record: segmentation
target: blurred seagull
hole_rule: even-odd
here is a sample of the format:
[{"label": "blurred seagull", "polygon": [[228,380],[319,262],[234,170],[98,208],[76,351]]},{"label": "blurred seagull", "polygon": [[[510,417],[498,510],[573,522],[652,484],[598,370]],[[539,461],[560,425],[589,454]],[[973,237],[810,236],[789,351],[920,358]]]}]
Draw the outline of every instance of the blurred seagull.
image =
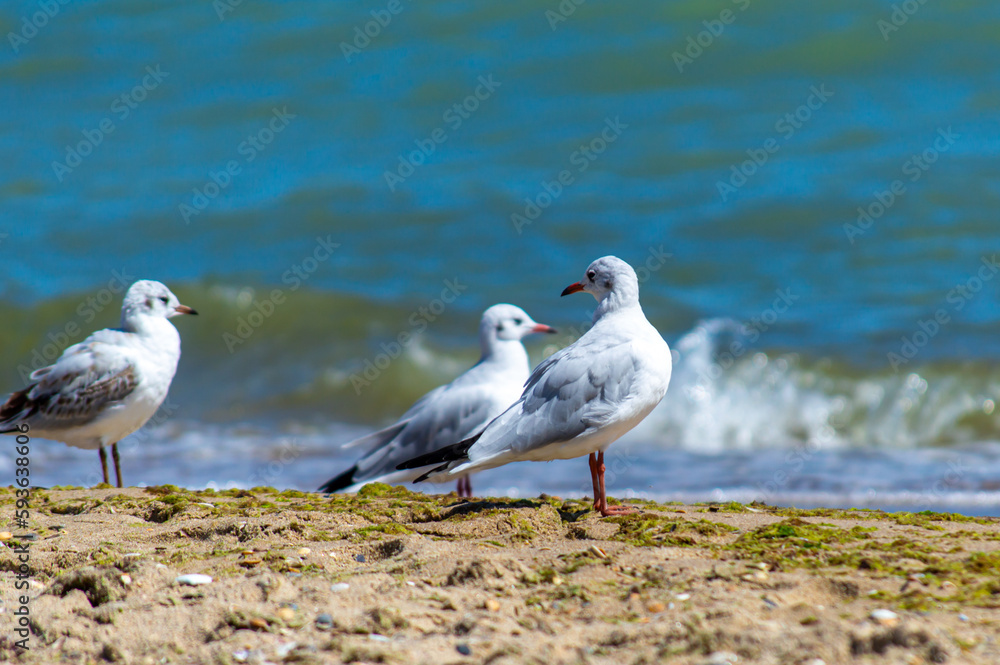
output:
[{"label": "blurred seagull", "polygon": [[142,427],[164,401],[177,367],[181,351],[178,331],[167,319],[182,314],[198,314],[191,308],[180,304],[176,297],[163,283],[142,279],[131,285],[124,297],[120,328],[99,330],[81,342],[67,348],[54,364],[34,371],[30,376],[34,383],[10,396],[0,408],[0,434],[27,433],[42,438],[60,441],[74,447],[99,450],[104,484],[109,482],[105,447],[111,446],[118,487],[123,487],[117,442]]},{"label": "blurred seagull", "polygon": [[[401,483],[413,481],[421,471],[397,471],[397,465],[415,456],[431,453],[475,435],[488,423],[516,400],[529,374],[529,360],[521,340],[530,333],[556,333],[552,327],[534,322],[521,308],[507,304],[498,304],[486,309],[481,319],[479,335],[482,354],[478,363],[449,384],[436,388],[419,399],[395,424],[350,443],[345,447],[362,447],[370,450],[354,466],[320,486],[321,492],[354,491],[371,482]],[[471,481],[466,473],[458,476],[458,496],[471,497]]]},{"label": "blurred seagull", "polygon": [[669,347],[654,327],[647,321],[640,306],[637,275],[627,263],[612,255],[595,260],[587,269],[584,280],[567,286],[562,295],[585,291],[599,300],[591,328],[576,342],[547,358],[533,371],[519,400],[477,434],[435,453],[426,454],[399,465],[400,470],[435,466],[416,479],[443,482],[453,477],[522,460],[545,461],[589,455],[595,509],[603,516],[633,512],[631,508],[606,504],[604,452],[608,446],[643,420],[665,396],[673,367]]}]

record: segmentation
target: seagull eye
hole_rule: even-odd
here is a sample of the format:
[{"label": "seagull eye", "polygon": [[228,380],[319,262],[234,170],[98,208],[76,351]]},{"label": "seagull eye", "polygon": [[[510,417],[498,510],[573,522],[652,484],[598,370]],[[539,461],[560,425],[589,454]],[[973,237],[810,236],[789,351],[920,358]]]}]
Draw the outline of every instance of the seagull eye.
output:
[{"label": "seagull eye", "polygon": [[588,270],[587,275],[588,279],[592,282],[594,282],[596,275],[596,271],[592,270]]},{"label": "seagull eye", "polygon": [[162,296],[158,299],[164,304],[169,304],[169,298],[164,296]]},{"label": "seagull eye", "polygon": [[516,318],[513,320],[514,324],[519,326],[523,324],[523,319],[519,318]]}]

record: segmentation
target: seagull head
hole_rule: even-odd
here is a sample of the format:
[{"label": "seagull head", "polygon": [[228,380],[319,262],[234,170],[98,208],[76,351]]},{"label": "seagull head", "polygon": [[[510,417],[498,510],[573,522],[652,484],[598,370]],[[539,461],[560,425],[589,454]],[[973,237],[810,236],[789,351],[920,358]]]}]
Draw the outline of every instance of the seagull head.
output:
[{"label": "seagull head", "polygon": [[521,308],[508,304],[497,304],[487,309],[483,314],[480,327],[480,337],[486,349],[492,340],[511,341],[519,341],[529,334],[536,333],[555,333],[556,330],[547,325],[537,323]]},{"label": "seagull head", "polygon": [[157,281],[149,280],[141,280],[132,284],[125,295],[122,310],[122,319],[123,327],[127,329],[134,329],[133,325],[127,325],[138,316],[147,316],[159,318],[169,318],[183,314],[197,315],[196,311],[190,307],[181,304],[176,296],[163,284]]},{"label": "seagull head", "polygon": [[602,308],[607,311],[638,303],[638,280],[635,272],[629,264],[614,256],[606,256],[592,262],[585,272],[584,279],[566,287],[560,295],[564,296],[579,292],[591,293],[601,304]]}]

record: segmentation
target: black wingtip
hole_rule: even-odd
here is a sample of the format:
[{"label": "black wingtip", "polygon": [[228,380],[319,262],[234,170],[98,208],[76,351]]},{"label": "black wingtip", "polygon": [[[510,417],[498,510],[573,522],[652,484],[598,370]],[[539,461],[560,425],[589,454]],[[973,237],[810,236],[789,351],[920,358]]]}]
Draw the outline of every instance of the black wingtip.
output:
[{"label": "black wingtip", "polygon": [[[482,432],[473,437],[424,455],[416,457],[397,465],[396,470],[406,470],[419,468],[431,465],[438,465],[460,460],[466,457],[469,450],[480,437]],[[426,479],[427,473],[418,480]]]},{"label": "black wingtip", "polygon": [[328,493],[334,493],[347,487],[354,484],[354,475],[358,470],[357,464],[341,474],[329,480],[318,489],[319,492]]}]

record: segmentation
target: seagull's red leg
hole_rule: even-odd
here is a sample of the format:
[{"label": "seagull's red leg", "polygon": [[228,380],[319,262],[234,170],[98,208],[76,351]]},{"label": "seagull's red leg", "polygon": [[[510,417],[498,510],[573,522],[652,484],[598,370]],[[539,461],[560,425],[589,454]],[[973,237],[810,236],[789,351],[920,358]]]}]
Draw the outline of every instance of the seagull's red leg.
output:
[{"label": "seagull's red leg", "polygon": [[120,466],[119,452],[117,446],[117,441],[111,445],[112,451],[112,456],[115,468],[116,477],[117,483],[117,487],[123,487],[122,477],[121,473]]},{"label": "seagull's red leg", "polygon": [[107,464],[107,456],[104,447],[99,447],[99,454],[101,462],[103,476],[103,484],[109,484],[109,478]]},{"label": "seagull's red leg", "polygon": [[599,482],[599,504],[595,509],[599,511],[603,517],[614,515],[630,514],[636,510],[627,506],[609,506],[607,503],[605,483],[605,475],[604,452],[598,453],[597,462],[597,466]]},{"label": "seagull's red leg", "polygon": [[591,452],[589,456],[589,464],[592,477],[594,499],[593,510],[599,510],[600,502],[600,493],[598,475],[598,465],[596,453]]},{"label": "seagull's red leg", "polygon": [[471,475],[465,477],[467,497],[471,499],[473,495],[472,490],[471,479]]}]

